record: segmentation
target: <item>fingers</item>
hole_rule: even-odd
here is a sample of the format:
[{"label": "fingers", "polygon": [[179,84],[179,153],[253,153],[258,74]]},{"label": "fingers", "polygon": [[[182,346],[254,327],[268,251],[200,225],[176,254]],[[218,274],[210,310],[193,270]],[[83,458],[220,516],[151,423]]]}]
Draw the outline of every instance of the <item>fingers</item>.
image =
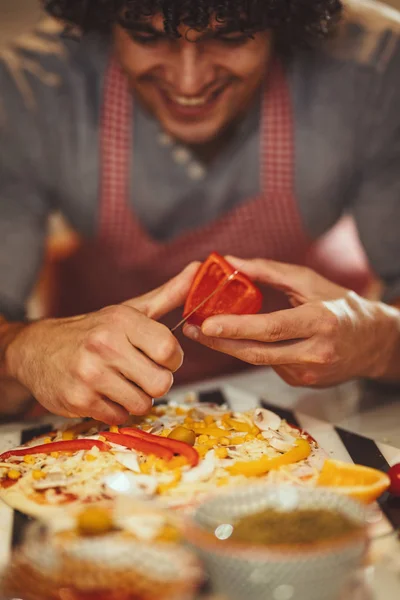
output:
[{"label": "fingers", "polygon": [[202,333],[207,336],[220,338],[250,340],[265,342],[271,342],[284,341],[311,337],[318,329],[319,323],[318,314],[307,306],[302,306],[297,308],[279,311],[269,314],[247,315],[221,315],[209,318],[202,324]]},{"label": "fingers", "polygon": [[191,285],[200,265],[198,262],[192,262],[182,272],[159,288],[139,297],[123,303],[140,311],[148,317],[156,320],[175,309],[184,304]]},{"label": "fingers", "polygon": [[127,329],[126,334],[131,345],[139,349],[156,364],[172,372],[176,372],[182,365],[184,356],[183,352],[177,340],[167,327],[155,321],[150,320],[144,315],[138,313],[138,317],[133,325]]},{"label": "fingers", "polygon": [[290,299],[293,306],[297,306],[313,300],[330,300],[339,298],[346,294],[348,290],[324,278],[311,269],[305,266],[295,265],[263,259],[242,260],[236,257],[228,256],[225,258],[234,266],[253,280],[269,285],[285,293]]},{"label": "fingers", "polygon": [[[163,368],[157,365],[142,353],[130,346],[123,353],[122,351],[120,356],[110,361],[110,365],[115,371],[123,376],[120,380],[124,385],[128,382],[128,386],[132,383],[145,392],[146,396],[145,400],[146,406],[144,410],[139,413],[136,408],[130,412],[137,414],[141,414],[148,410],[148,403],[153,398],[159,398],[168,393],[173,383],[173,374],[169,369]],[[112,399],[117,398],[119,403],[124,405],[130,411],[130,406],[119,400],[118,396],[111,395],[104,391],[102,392]],[[123,390],[119,385],[121,394]],[[128,389],[124,388],[128,394]]]},{"label": "fingers", "polygon": [[92,405],[90,410],[90,414],[84,416],[90,416],[99,421],[111,425],[119,425],[125,423],[129,416],[129,412],[117,404],[105,398],[99,399],[97,403]]},{"label": "fingers", "polygon": [[99,387],[99,393],[104,397],[111,401],[115,406],[119,405],[124,408],[126,413],[137,415],[143,415],[148,413],[151,409],[153,403],[151,396],[134,384],[115,372],[109,371],[105,376]]},{"label": "fingers", "polygon": [[189,338],[196,341],[209,348],[232,356],[253,365],[277,365],[294,364],[307,361],[307,356],[305,353],[306,346],[304,341],[274,343],[268,344],[257,341],[220,339],[218,338],[205,336],[199,328],[189,325],[185,325],[183,332]]}]

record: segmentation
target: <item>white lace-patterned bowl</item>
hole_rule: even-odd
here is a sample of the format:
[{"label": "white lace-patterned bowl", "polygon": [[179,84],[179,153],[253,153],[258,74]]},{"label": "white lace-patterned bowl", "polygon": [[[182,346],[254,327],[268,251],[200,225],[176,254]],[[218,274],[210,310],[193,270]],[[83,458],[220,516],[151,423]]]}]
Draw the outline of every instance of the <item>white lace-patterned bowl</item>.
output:
[{"label": "white lace-patterned bowl", "polygon": [[[337,600],[346,581],[362,563],[367,551],[368,542],[364,507],[344,496],[337,495],[324,488],[311,489],[288,486],[273,486],[260,484],[230,491],[207,500],[194,510],[186,525],[186,537],[203,561],[215,590],[233,600]],[[285,510],[323,508],[338,511],[360,525],[360,529],[337,539],[310,545],[295,545],[263,546],[230,541],[231,525],[243,516],[259,512],[269,508]]]}]

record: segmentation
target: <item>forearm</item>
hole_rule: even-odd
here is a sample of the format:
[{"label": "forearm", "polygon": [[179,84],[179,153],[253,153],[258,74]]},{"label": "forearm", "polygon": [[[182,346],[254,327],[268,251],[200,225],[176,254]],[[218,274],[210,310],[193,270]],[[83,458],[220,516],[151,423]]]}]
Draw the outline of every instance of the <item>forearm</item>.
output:
[{"label": "forearm", "polygon": [[10,323],[0,316],[0,418],[6,416],[20,415],[30,406],[31,396],[30,392],[16,380],[11,371],[8,359],[8,349],[20,331],[26,327],[26,323]]}]

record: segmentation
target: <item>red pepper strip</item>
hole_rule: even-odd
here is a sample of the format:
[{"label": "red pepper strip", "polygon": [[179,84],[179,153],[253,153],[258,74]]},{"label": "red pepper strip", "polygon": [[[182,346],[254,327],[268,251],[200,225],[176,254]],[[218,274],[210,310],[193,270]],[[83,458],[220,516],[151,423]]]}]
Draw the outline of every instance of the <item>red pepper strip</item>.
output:
[{"label": "red pepper strip", "polygon": [[76,440],[54,442],[8,451],[0,455],[0,461],[4,461],[13,456],[21,456],[37,454],[49,454],[52,452],[76,452],[80,450],[89,450],[94,447],[98,447],[100,451],[105,451],[109,450],[108,444],[99,440],[87,439],[74,439]]},{"label": "red pepper strip", "polygon": [[124,435],[120,433],[106,432],[101,433],[108,441],[143,453],[149,455],[154,455],[167,461],[173,458],[173,452],[160,444],[147,441],[127,435]]},{"label": "red pepper strip", "polygon": [[6,489],[12,486],[17,483],[18,480],[14,480],[7,478],[3,478],[5,479],[0,480],[0,488],[5,489]]},{"label": "red pepper strip", "polygon": [[133,428],[122,428],[120,433],[140,439],[147,440],[152,443],[156,443],[170,450],[175,454],[178,454],[187,459],[189,464],[193,467],[197,465],[199,461],[199,456],[197,451],[190,445],[184,442],[159,436]]},{"label": "red pepper strip", "polygon": [[[189,322],[196,325],[201,325],[208,317],[219,314],[256,314],[262,307],[262,295],[259,289],[242,273],[237,273],[232,280],[222,287],[220,291],[216,293],[190,317]],[[224,280],[235,272],[234,268],[221,256],[214,251],[200,267],[194,279],[185,304],[183,316],[188,315],[208,297]]]}]

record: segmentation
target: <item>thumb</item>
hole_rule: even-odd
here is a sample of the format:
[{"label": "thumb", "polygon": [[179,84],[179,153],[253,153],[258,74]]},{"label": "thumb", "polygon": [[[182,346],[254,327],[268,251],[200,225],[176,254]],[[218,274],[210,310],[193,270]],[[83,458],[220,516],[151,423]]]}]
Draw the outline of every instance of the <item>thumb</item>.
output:
[{"label": "thumb", "polygon": [[124,302],[123,304],[127,305],[141,312],[150,318],[157,320],[166,314],[184,304],[194,278],[200,265],[200,262],[192,262],[183,271],[160,287],[144,295]]}]

